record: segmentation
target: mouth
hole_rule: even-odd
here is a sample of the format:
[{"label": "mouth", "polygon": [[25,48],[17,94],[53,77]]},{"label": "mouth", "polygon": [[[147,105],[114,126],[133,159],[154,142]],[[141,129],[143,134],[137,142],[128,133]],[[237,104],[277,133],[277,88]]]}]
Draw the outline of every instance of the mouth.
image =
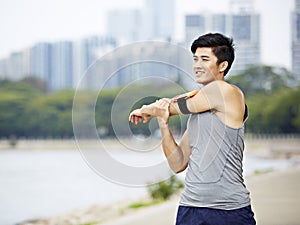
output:
[{"label": "mouth", "polygon": [[204,75],[204,71],[195,71],[195,76],[198,77],[200,77],[203,73]]}]

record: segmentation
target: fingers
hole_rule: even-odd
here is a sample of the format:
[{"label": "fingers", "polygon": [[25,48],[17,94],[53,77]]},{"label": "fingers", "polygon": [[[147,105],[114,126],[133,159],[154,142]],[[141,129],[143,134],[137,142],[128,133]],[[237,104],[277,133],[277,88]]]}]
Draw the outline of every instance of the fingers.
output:
[{"label": "fingers", "polygon": [[140,116],[134,115],[130,115],[129,120],[130,122],[136,124],[134,125],[138,125],[139,122],[140,124],[143,120],[144,119]]},{"label": "fingers", "polygon": [[150,121],[151,120],[151,116],[149,115],[145,115],[143,118],[143,123],[146,123]]},{"label": "fingers", "polygon": [[139,110],[135,110],[131,112],[128,119],[129,119],[130,122],[136,124],[134,125],[138,125],[138,123],[143,123],[141,122],[145,123],[149,122],[151,120],[151,116],[149,115],[147,115],[141,114]]}]

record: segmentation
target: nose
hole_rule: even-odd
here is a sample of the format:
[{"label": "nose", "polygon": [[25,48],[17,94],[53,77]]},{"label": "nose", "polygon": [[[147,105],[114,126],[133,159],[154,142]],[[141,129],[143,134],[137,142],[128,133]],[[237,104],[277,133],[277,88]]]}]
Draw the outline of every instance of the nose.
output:
[{"label": "nose", "polygon": [[202,65],[200,60],[196,60],[198,61],[194,61],[193,66],[195,68],[200,68]]}]

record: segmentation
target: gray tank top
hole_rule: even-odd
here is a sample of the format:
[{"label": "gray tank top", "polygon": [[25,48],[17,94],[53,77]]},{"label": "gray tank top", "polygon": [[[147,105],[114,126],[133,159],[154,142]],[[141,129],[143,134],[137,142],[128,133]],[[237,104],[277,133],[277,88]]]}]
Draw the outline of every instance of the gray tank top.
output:
[{"label": "gray tank top", "polygon": [[192,150],[189,161],[185,179],[185,187],[181,196],[180,205],[198,207],[204,207],[228,210],[241,208],[250,205],[250,200],[249,193],[244,184],[242,164],[244,145],[244,126],[238,129],[232,128],[224,124],[212,110],[207,112],[194,114],[190,115],[187,126],[187,130]]}]

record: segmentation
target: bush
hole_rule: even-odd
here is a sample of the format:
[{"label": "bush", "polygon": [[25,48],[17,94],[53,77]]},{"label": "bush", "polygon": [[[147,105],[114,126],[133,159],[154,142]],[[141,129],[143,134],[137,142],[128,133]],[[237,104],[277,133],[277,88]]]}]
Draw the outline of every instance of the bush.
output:
[{"label": "bush", "polygon": [[148,191],[151,197],[155,200],[159,199],[163,200],[167,200],[168,199],[174,194],[178,192],[184,186],[182,181],[178,180],[173,174],[168,180],[157,183],[148,187]]}]

